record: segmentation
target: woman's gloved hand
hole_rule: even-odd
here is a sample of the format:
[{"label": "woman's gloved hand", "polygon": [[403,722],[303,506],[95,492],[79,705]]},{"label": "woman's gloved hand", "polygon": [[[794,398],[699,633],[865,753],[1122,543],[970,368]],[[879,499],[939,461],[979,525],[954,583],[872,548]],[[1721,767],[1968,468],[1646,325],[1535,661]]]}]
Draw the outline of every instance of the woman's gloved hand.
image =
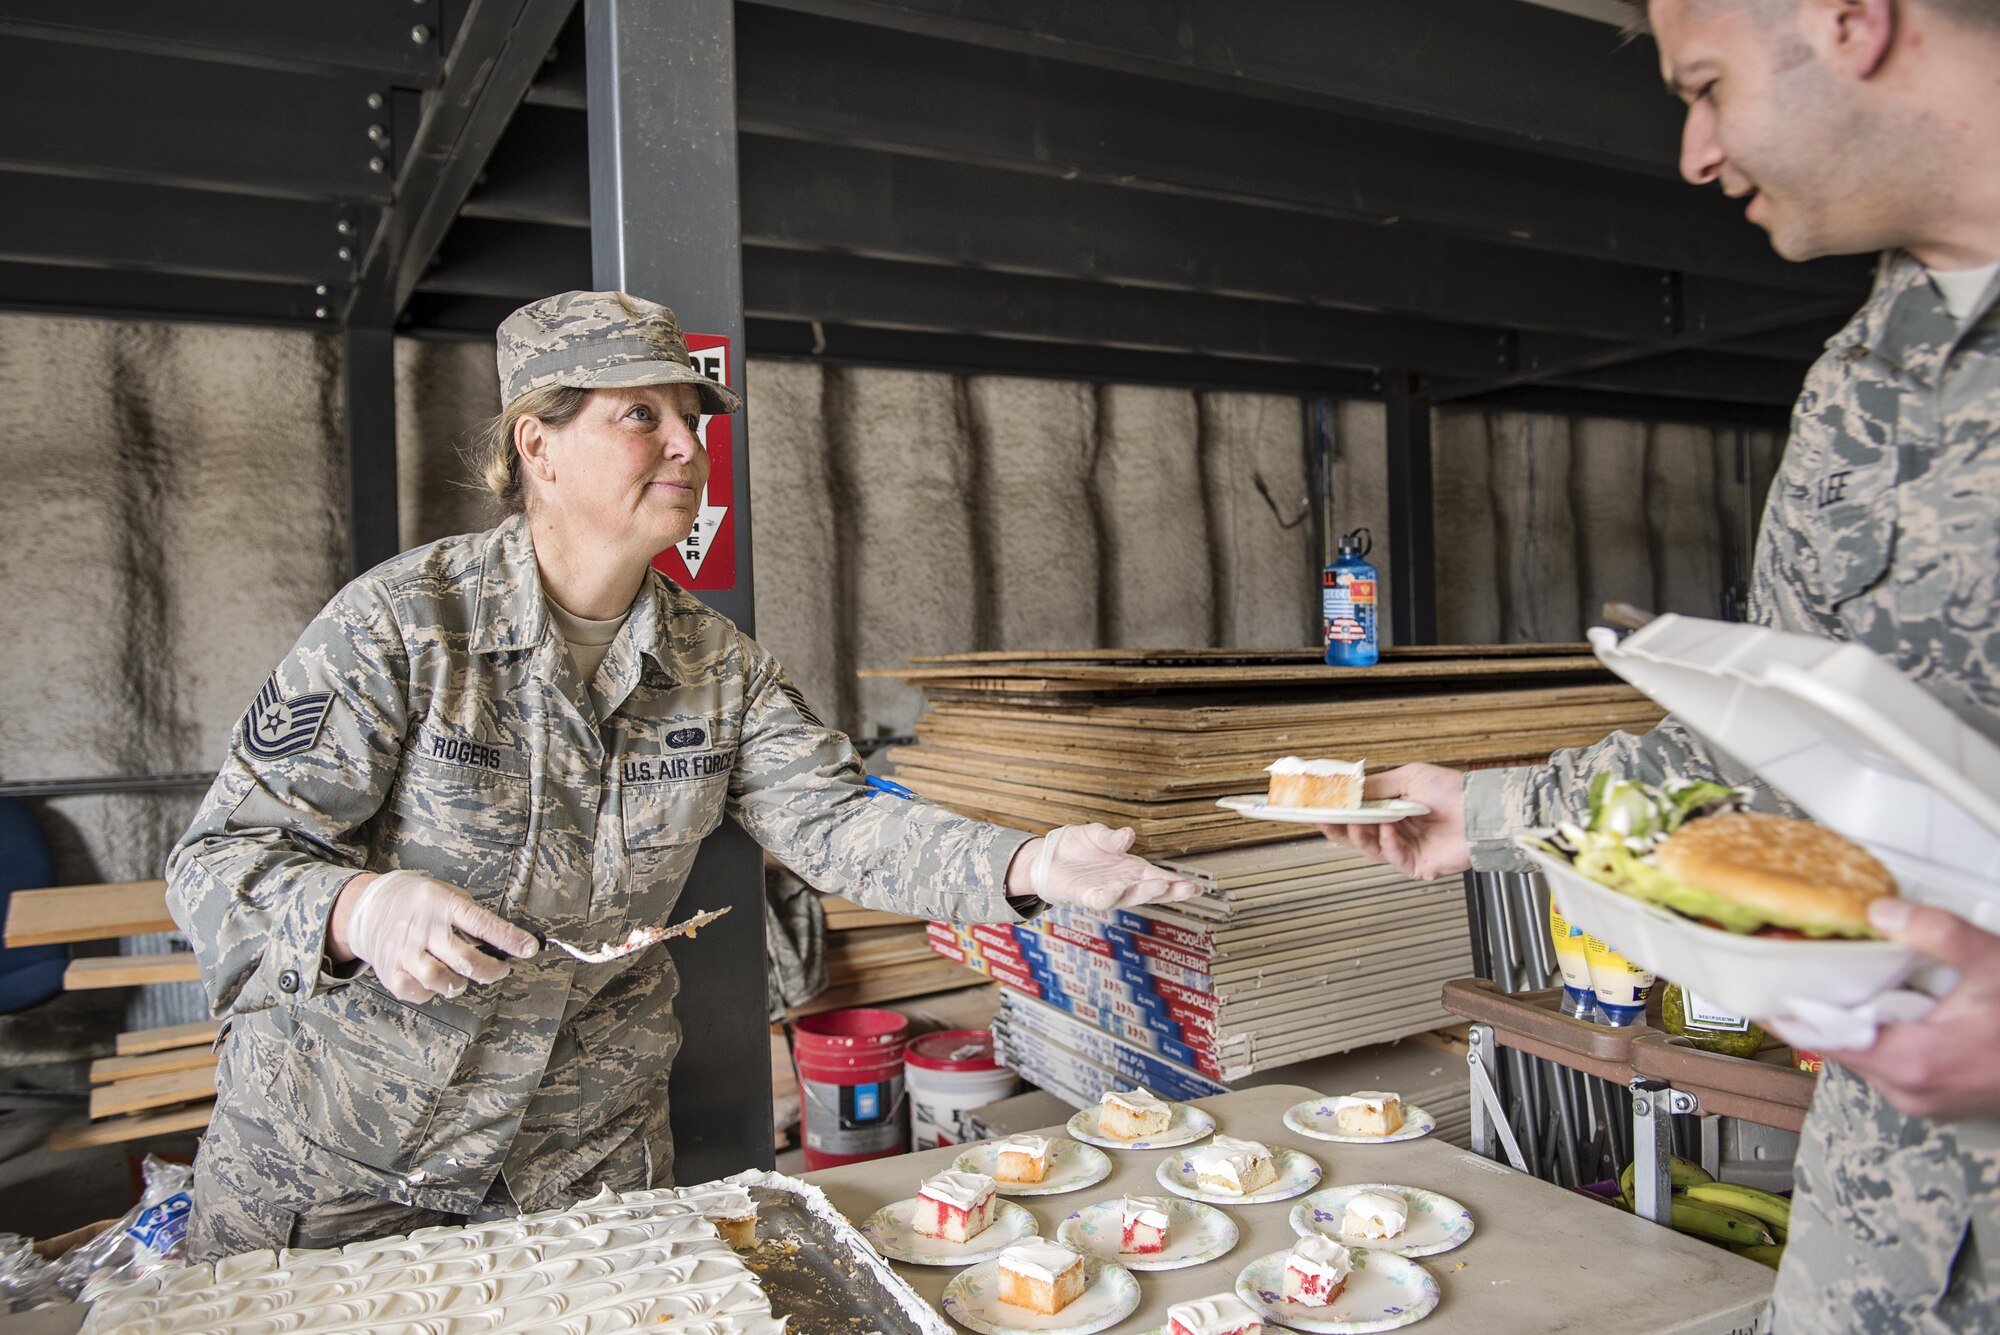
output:
[{"label": "woman's gloved hand", "polygon": [[531,934],[478,905],[463,889],[413,871],[400,869],[371,877],[357,877],[341,889],[327,929],[330,952],[337,963],[357,959],[371,966],[387,991],[405,1003],[420,1004],[436,996],[457,997],[472,982],[491,984],[509,974],[510,965],[481,951],[475,942],[485,941],[519,958],[535,955],[539,945]]},{"label": "woman's gloved hand", "polygon": [[1169,903],[1193,898],[1202,891],[1198,882],[1164,870],[1128,853],[1137,835],[1130,827],[1114,830],[1096,823],[1061,827],[1022,846],[1008,872],[1008,892],[1013,895],[1033,894],[1052,904],[1070,904],[1093,910],[1134,907],[1149,903]]}]

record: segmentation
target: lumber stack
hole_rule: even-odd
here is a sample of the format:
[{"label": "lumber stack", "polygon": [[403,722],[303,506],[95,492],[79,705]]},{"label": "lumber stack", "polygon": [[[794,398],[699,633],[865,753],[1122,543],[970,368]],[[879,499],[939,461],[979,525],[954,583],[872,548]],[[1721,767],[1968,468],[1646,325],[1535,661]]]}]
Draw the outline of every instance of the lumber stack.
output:
[{"label": "lumber stack", "polygon": [[1431,1030],[1452,1020],[1439,999],[1444,981],[1471,972],[1463,890],[1458,880],[1416,882],[1316,837],[1279,845],[1214,853],[1169,863],[1204,883],[1203,896],[1171,907],[1097,913],[1063,906],[1028,924],[930,927],[932,948],[1100,1034],[1091,1041],[1008,995],[1009,1054],[1023,1075],[1044,1088],[1077,1087],[1081,1071],[1063,1068],[1078,1056],[1128,1080],[1171,1088],[1235,1080],[1256,1072]]},{"label": "lumber stack", "polygon": [[938,957],[929,947],[924,920],[862,907],[836,895],[825,895],[821,901],[825,911],[829,987],[813,999],[788,1011],[788,1019],[851,1006],[872,1006],[980,984],[982,980]]},{"label": "lumber stack", "polygon": [[916,744],[891,751],[897,780],[928,797],[980,818],[1037,832],[1061,824],[1097,821],[1136,828],[1139,852],[1151,856],[1188,855],[1297,838],[1298,828],[1246,820],[1214,805],[1219,797],[1263,792],[1266,765],[1283,754],[1365,759],[1372,771],[1418,760],[1464,767],[1531,762],[1562,748],[1590,745],[1617,730],[1645,731],[1662,717],[1659,707],[1610,675],[1582,645],[1461,647],[1390,651],[1377,668],[1328,668],[1310,651],[1109,651],[1080,654],[968,655],[922,660],[892,674],[925,688],[926,710],[915,726]]}]

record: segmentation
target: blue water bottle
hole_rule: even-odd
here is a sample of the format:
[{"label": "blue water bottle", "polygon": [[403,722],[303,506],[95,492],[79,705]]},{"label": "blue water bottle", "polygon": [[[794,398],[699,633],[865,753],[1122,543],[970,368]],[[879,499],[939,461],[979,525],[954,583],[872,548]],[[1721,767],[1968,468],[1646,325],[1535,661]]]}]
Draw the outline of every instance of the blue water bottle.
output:
[{"label": "blue water bottle", "polygon": [[1378,570],[1365,559],[1372,547],[1370,531],[1362,527],[1340,538],[1335,561],[1323,569],[1323,626],[1324,660],[1328,665],[1352,667],[1372,666],[1379,661],[1377,616]]}]

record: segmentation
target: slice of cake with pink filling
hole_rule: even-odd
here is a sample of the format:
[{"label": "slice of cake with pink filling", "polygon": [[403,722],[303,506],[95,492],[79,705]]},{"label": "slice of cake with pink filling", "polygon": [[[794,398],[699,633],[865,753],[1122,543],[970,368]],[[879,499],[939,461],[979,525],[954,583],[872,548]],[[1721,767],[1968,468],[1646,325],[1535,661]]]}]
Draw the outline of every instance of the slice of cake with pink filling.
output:
[{"label": "slice of cake with pink filling", "polygon": [[920,1188],[912,1226],[917,1234],[953,1243],[967,1243],[994,1223],[996,1208],[996,1186],[993,1178],[983,1174],[948,1169],[925,1181]]},{"label": "slice of cake with pink filling", "polygon": [[1315,1234],[1300,1239],[1287,1257],[1283,1279],[1283,1297],[1286,1302],[1312,1307],[1324,1307],[1333,1302],[1343,1290],[1352,1269],[1348,1250],[1324,1236]]},{"label": "slice of cake with pink filling", "polygon": [[1159,1254],[1167,1245],[1170,1222],[1167,1202],[1163,1198],[1146,1196],[1125,1196],[1121,1202],[1121,1253],[1138,1255]]},{"label": "slice of cake with pink filling", "polygon": [[1256,1335],[1265,1330],[1265,1325],[1258,1315],[1234,1294],[1218,1294],[1213,1296],[1175,1304],[1168,1309],[1167,1335]]}]

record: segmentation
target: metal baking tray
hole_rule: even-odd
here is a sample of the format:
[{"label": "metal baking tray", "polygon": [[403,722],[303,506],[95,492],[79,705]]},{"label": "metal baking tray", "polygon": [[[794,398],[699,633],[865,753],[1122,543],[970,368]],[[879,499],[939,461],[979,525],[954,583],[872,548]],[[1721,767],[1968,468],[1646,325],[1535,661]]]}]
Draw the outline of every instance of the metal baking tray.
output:
[{"label": "metal baking tray", "polygon": [[787,1317],[790,1335],[957,1335],[943,1318],[894,1271],[818,1188],[790,1176],[753,1170],[726,1180],[746,1188],[758,1207],[756,1250],[742,1255],[760,1278],[775,1314]]}]

